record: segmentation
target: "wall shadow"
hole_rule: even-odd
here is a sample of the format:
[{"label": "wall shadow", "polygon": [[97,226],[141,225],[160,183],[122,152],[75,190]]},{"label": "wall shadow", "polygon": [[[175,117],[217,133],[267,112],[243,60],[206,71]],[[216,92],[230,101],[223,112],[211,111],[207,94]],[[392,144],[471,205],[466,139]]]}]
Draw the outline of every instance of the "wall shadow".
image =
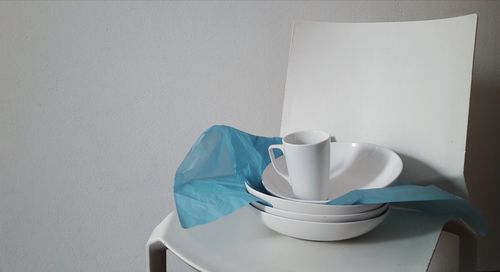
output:
[{"label": "wall shadow", "polygon": [[499,214],[500,206],[498,199],[500,195],[500,80],[492,78],[492,81],[473,81],[471,92],[465,163],[465,175],[471,203],[476,207],[479,208],[488,221],[489,232],[486,237],[479,237],[478,252],[478,263],[482,263],[480,259],[489,260],[496,260],[497,250],[492,250],[498,247],[498,241],[500,241],[500,218]]}]

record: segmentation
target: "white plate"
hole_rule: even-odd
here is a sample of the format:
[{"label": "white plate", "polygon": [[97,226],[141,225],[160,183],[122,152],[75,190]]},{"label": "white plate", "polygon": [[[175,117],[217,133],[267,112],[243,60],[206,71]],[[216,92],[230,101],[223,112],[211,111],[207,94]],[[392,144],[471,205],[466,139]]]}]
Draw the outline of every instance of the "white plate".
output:
[{"label": "white plate", "polygon": [[357,221],[366,220],[379,216],[383,213],[388,209],[388,205],[385,204],[379,208],[369,211],[361,213],[341,215],[319,215],[313,214],[299,213],[277,209],[254,202],[255,203],[251,203],[252,206],[261,211],[274,215],[290,219],[305,221],[320,222],[332,223],[349,222],[353,222]]},{"label": "white plate", "polygon": [[312,214],[321,215],[340,215],[360,213],[372,210],[380,207],[383,204],[361,205],[339,205],[317,204],[289,200],[280,198],[260,192],[254,189],[249,185],[245,183],[246,188],[249,193],[267,202],[277,209],[300,213]]},{"label": "white plate", "polygon": [[[388,149],[373,144],[333,142],[330,146],[331,150],[330,169],[330,180],[328,188],[329,194],[328,199],[324,200],[304,200],[296,198],[288,181],[279,175],[270,163],[263,172],[262,181],[265,188],[274,195],[282,198],[297,201],[315,203],[325,203],[353,190],[358,189],[384,188],[391,184],[399,175],[402,170],[402,162],[399,156],[394,152]],[[286,169],[286,161],[283,155],[275,161],[283,168]]]},{"label": "white plate", "polygon": [[353,238],[364,234],[372,230],[380,224],[386,217],[390,209],[387,209],[384,213],[377,217],[371,219],[353,222],[339,223],[330,223],[303,221],[290,219],[274,215],[261,211],[261,220],[265,226],[275,231],[288,236],[300,239],[319,241],[335,241]]}]

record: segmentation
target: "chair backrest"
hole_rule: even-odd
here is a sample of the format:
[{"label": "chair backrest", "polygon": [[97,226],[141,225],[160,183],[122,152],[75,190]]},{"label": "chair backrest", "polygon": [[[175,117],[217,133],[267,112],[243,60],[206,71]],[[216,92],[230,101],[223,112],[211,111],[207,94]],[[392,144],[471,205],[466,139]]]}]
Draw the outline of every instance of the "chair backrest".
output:
[{"label": "chair backrest", "polygon": [[335,136],[338,141],[359,142],[370,142],[388,147],[400,154],[405,165],[401,178],[418,183],[439,183],[467,197],[467,191],[463,174],[472,68],[477,16],[473,14],[459,17],[425,21],[362,23],[295,22],[289,58],[281,128],[281,135],[304,129],[323,129]]}]

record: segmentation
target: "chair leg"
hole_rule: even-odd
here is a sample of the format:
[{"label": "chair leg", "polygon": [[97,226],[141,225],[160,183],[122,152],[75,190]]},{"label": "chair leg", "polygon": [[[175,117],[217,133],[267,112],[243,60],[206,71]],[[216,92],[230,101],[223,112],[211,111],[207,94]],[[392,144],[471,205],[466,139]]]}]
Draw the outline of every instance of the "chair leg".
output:
[{"label": "chair leg", "polygon": [[458,235],[459,239],[459,272],[465,272],[476,271],[476,236],[463,222],[459,221],[450,221],[444,225],[443,230],[454,234]]},{"label": "chair leg", "polygon": [[476,271],[476,239],[473,237],[467,237],[461,236],[460,239],[460,256],[460,272],[463,272]]},{"label": "chair leg", "polygon": [[148,248],[146,249],[147,259],[147,271],[150,272],[166,272],[167,270],[167,262],[166,253],[168,249],[167,248],[162,242],[158,241],[157,242],[150,244]]}]

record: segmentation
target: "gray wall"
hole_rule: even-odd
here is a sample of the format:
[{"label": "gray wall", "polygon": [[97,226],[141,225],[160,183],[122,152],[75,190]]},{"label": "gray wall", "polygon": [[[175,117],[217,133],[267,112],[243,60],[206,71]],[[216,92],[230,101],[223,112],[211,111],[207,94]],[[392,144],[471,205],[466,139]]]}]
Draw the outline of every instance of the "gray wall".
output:
[{"label": "gray wall", "polygon": [[500,61],[499,50],[500,4],[485,1],[449,2],[355,2],[168,2],[164,3],[104,2],[77,3],[69,2],[0,2],[0,271],[141,271],[145,269],[144,245],[153,227],[173,208],[172,181],[175,170],[192,143],[201,132],[212,124],[229,124],[256,134],[278,135],[292,21],[298,19],[337,21],[383,21],[428,19],[478,13],[479,19],[466,170],[472,201],[489,216],[491,235],[479,241],[479,268],[483,270],[500,269],[500,259],[496,257],[500,235],[497,198],[500,193],[498,164],[500,151],[500,125],[495,116],[500,116]]}]

